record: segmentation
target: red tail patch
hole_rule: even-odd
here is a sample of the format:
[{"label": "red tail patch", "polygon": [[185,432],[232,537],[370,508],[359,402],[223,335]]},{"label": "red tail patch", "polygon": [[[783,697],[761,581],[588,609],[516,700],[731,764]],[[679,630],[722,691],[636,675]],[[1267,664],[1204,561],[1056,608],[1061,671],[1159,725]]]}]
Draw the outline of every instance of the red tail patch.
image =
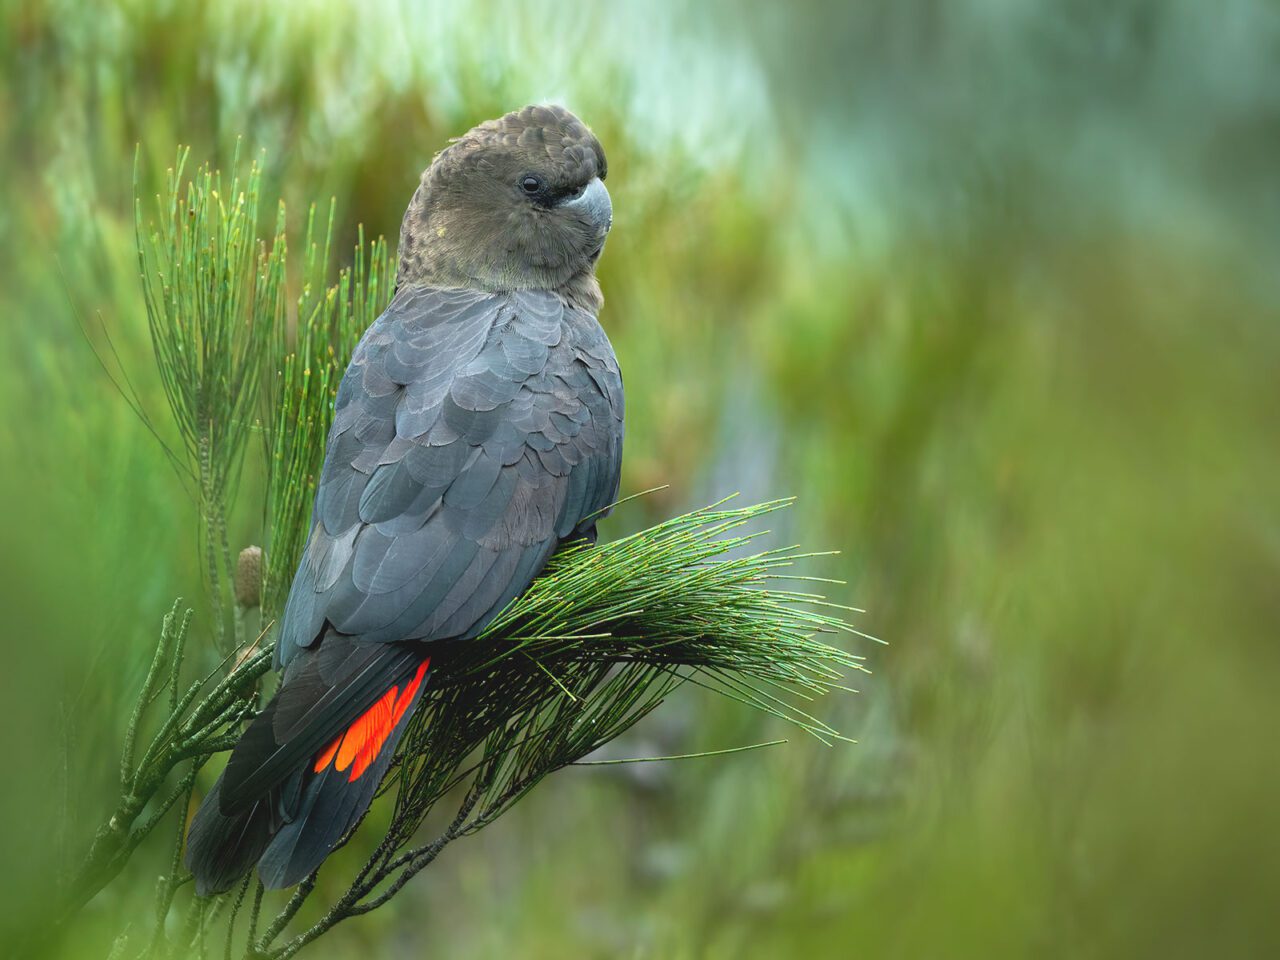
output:
[{"label": "red tail patch", "polygon": [[376,758],[384,744],[411,704],[430,664],[429,656],[419,666],[414,677],[400,690],[399,685],[394,685],[365,712],[358,718],[317,757],[313,768],[316,773],[322,772],[336,759],[335,768],[341,772],[351,767],[349,781],[353,782],[359,778]]}]

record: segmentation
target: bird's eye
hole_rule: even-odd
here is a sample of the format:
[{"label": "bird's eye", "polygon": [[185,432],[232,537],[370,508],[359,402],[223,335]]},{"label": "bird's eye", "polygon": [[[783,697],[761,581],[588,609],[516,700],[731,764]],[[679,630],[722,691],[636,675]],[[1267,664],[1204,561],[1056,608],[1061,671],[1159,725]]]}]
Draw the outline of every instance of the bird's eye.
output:
[{"label": "bird's eye", "polygon": [[542,181],[536,176],[529,175],[522,178],[520,182],[521,189],[527,194],[535,194],[542,188]]}]

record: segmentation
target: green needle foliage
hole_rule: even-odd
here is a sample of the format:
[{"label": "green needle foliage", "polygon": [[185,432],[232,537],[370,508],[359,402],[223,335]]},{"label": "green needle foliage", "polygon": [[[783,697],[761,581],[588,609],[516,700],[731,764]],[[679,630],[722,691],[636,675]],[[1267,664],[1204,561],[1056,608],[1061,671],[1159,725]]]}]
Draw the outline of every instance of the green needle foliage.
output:
[{"label": "green needle foliage", "polygon": [[350,355],[365,329],[375,320],[390,299],[395,285],[394,265],[383,237],[367,245],[361,227],[351,266],[341,269],[336,285],[326,285],[336,206],[330,203],[322,244],[317,238],[316,206],[310,206],[305,236],[301,291],[296,302],[296,327],[275,323],[270,349],[275,368],[267,373],[266,407],[262,419],[267,482],[264,523],[268,548],[264,567],[263,608],[271,615],[279,615],[305,542],[311,508],[338,385]]},{"label": "green needle foliage", "polygon": [[[403,830],[406,841],[432,807],[460,778],[474,774],[475,790],[468,831],[494,820],[548,773],[579,760],[621,734],[688,679],[795,724],[821,738],[839,738],[839,733],[796,707],[794,697],[820,695],[837,686],[845,669],[859,669],[859,658],[818,640],[818,634],[853,629],[838,618],[821,612],[821,597],[780,588],[794,563],[806,556],[790,549],[750,552],[756,533],[741,533],[739,528],[787,504],[779,501],[736,509],[713,507],[694,511],[601,547],[576,546],[561,552],[524,595],[505,610],[478,639],[443,654],[426,703],[407,736],[394,829]],[[458,772],[467,758],[479,756],[465,775]]]},{"label": "green needle foliage", "polygon": [[144,223],[141,199],[135,201],[139,267],[158,372],[189,458],[206,472],[209,496],[227,496],[238,470],[256,407],[256,389],[271,333],[282,310],[284,289],[283,206],[278,211],[276,232],[269,247],[258,236],[260,173],[255,164],[243,184],[237,175],[224,190],[221,173],[204,165],[182,190],[182,176],[189,152],[182,150],[168,174],[166,195],[157,199],[159,224],[149,227]]},{"label": "green needle foliage", "polygon": [[261,173],[254,163],[243,182],[235,173],[225,189],[221,173],[203,165],[184,187],[183,174],[189,151],[179,150],[177,162],[168,172],[165,194],[156,198],[158,222],[145,222],[141,198],[134,199],[138,261],[156,365],[186,456],[180,464],[195,481],[204,528],[207,568],[216,609],[228,609],[231,561],[226,532],[227,515],[259,403],[259,384],[276,331],[283,327],[286,265],[283,204],[278,208],[274,233],[269,243],[258,236]]},{"label": "green needle foliage", "polygon": [[[381,792],[394,793],[384,837],[309,926],[290,932],[292,923],[317,887],[314,874],[274,906],[252,876],[230,894],[205,900],[189,895],[181,858],[187,810],[210,760],[230,748],[260,705],[259,682],[269,670],[271,620],[280,612],[303,544],[337,383],[358,338],[390,297],[395,279],[386,242],[358,240],[351,265],[327,285],[334,219],[332,204],[321,236],[314,205],[307,218],[295,312],[285,310],[287,263],[283,205],[269,243],[255,235],[260,189],[257,167],[223,194],[220,176],[206,167],[182,190],[183,153],[169,178],[160,227],[146,234],[139,214],[139,255],[157,365],[187,457],[179,462],[197,482],[206,531],[215,612],[234,603],[221,593],[230,565],[225,528],[249,434],[260,427],[265,480],[262,521],[268,560],[263,564],[264,630],[254,641],[243,635],[243,610],[234,609],[238,641],[214,667],[187,678],[191,665],[209,657],[188,640],[192,613],[174,604],[133,710],[121,755],[121,799],[104,823],[65,897],[64,919],[117,878],[144,840],[169,819],[170,842],[149,934],[120,935],[118,955],[289,957],[338,923],[382,906],[450,842],[494,822],[551,772],[579,762],[627,730],[685,682],[696,684],[791,723],[828,743],[841,735],[799,705],[840,686],[844,672],[862,669],[860,658],[820,639],[839,630],[857,634],[821,596],[796,590],[795,564],[812,556],[793,548],[758,550],[748,525],[788,505],[785,499],[743,508],[717,503],[602,546],[573,545],[559,552],[541,576],[474,641],[438,644],[429,686]],[[442,803],[450,804],[449,826],[428,843],[418,839],[426,819]],[[334,857],[323,868],[331,873],[352,867],[348,857]]]}]

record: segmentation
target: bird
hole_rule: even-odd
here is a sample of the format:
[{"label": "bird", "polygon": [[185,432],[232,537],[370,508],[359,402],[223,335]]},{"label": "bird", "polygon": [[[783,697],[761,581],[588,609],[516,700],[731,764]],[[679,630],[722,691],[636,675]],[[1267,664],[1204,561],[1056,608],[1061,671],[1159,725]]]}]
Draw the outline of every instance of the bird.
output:
[{"label": "bird", "polygon": [[286,888],[310,875],[362,818],[449,643],[474,639],[503,608],[525,590],[562,544],[596,540],[596,525],[618,496],[624,430],[623,383],[613,347],[596,317],[604,301],[595,271],[613,220],[604,149],[586,124],[560,105],[531,105],[476,126],[438,152],[422,175],[401,223],[397,283],[389,305],[361,337],[338,387],[307,538],[274,640],[279,689],[247,727],[189,825],[184,861],[201,896],[227,891],[255,867],[266,888]]}]

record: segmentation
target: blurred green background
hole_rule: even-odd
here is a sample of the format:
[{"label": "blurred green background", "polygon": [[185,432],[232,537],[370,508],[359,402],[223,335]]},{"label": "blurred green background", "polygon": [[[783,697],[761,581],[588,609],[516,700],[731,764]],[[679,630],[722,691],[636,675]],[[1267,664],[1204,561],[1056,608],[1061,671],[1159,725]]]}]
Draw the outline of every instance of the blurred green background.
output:
[{"label": "blurred green background", "polygon": [[[860,742],[828,748],[690,689],[616,744],[616,756],[683,753],[790,735],[789,745],[724,758],[562,771],[489,831],[452,847],[389,908],[338,928],[306,955],[341,957],[1244,957],[1280,955],[1279,709],[1280,539],[1280,5],[1266,0],[901,0],[891,3],[302,3],[0,2],[0,487],[4,624],[0,889],[4,936],[41,919],[51,885],[112,801],[124,713],[172,597],[202,597],[195,513],[158,447],[98,367],[105,326],[147,408],[164,422],[133,254],[132,165],[139,144],[143,193],[154,193],[180,142],[216,165],[265,149],[267,193],[285,198],[296,230],[311,199],[337,198],[340,250],[354,244],[357,224],[393,239],[419,172],[450,135],[529,101],[563,101],[594,127],[608,151],[616,224],[601,266],[607,327],[625,371],[629,421],[624,493],[670,484],[609,520],[606,537],[740,489],[746,498],[800,497],[777,536],[842,553],[809,571],[846,578],[835,599],[868,609],[856,623],[890,645],[857,641],[875,673],[815,709]],[[66,953],[100,957],[123,923],[146,924],[160,846],[143,849],[123,881],[89,905]],[[260,540],[252,463],[233,541]]]}]

